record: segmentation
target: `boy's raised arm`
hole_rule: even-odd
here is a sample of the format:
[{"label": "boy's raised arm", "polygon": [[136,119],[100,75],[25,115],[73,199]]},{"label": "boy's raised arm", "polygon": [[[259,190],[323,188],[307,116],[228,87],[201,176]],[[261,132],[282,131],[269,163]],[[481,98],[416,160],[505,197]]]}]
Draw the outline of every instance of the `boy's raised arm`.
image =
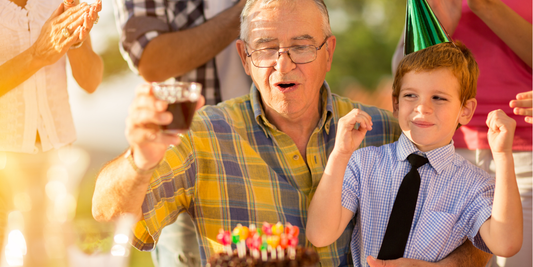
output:
[{"label": "boy's raised arm", "polygon": [[[308,240],[314,245],[318,247],[326,246],[334,242],[342,233],[353,216],[353,212],[343,207],[341,203],[343,179],[346,167],[352,154],[360,145],[367,131],[372,129],[371,117],[366,113],[358,109],[354,109],[349,113],[339,120],[334,149],[330,155],[326,168],[309,207],[306,231]],[[359,127],[355,126],[359,123]]]},{"label": "boy's raised arm", "polygon": [[485,243],[492,253],[499,256],[508,257],[512,256],[520,250],[522,242],[523,221],[521,201],[516,180],[512,150],[512,145],[516,123],[513,119],[509,118],[502,110],[496,110],[489,113],[486,124],[489,126],[488,139],[496,166],[496,176],[494,197],[492,215],[480,228],[480,233]]}]

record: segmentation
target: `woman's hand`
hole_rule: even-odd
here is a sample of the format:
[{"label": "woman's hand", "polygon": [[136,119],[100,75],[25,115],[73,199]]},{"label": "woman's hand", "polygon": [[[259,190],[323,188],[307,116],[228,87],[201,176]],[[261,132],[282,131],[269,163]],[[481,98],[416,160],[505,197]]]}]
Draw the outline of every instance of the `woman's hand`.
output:
[{"label": "woman's hand", "polygon": [[[89,6],[89,10],[86,16],[85,15],[83,26],[80,32],[79,39],[80,41],[75,44],[78,44],[86,40],[89,35],[89,33],[92,29],[95,23],[97,24],[99,17],[98,13],[102,10],[102,1],[98,0],[97,2]],[[65,12],[69,9],[75,7],[79,4],[79,0],[72,0],[72,2],[68,2],[68,0],[65,0],[63,4]]]},{"label": "woman's hand", "polygon": [[43,66],[50,65],[58,61],[68,50],[73,44],[81,41],[80,36],[83,30],[85,19],[91,8],[85,3],[80,3],[82,4],[64,11],[63,3],[56,9],[48,20],[44,24],[40,34],[36,41],[30,49],[34,59],[41,62]]},{"label": "woman's hand", "polygon": [[517,94],[516,99],[517,100],[511,100],[509,104],[510,107],[513,108],[513,112],[514,114],[524,116],[524,120],[528,123],[533,124],[533,111],[532,107],[533,95],[533,91],[528,91],[530,92],[524,92]]}]

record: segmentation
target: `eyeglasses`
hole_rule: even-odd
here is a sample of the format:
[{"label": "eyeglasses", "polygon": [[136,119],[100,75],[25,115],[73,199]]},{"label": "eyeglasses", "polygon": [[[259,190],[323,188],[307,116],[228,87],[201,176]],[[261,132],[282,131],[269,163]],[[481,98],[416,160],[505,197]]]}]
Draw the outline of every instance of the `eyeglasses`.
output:
[{"label": "eyeglasses", "polygon": [[[251,61],[254,66],[260,68],[269,68],[275,66],[281,54],[286,53],[294,64],[304,64],[309,63],[315,60],[317,56],[317,51],[321,49],[324,45],[329,37],[326,37],[324,41],[321,45],[317,47],[313,45],[300,45],[288,47],[270,48],[267,48],[255,50],[248,54],[247,48],[245,48],[245,52],[248,57],[251,57]],[[283,48],[286,48],[286,51],[279,51]]]}]

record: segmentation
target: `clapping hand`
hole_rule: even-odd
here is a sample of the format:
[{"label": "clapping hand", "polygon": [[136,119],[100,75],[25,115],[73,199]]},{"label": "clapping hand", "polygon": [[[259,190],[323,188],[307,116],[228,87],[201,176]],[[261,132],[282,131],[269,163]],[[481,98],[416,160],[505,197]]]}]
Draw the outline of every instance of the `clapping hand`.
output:
[{"label": "clapping hand", "polygon": [[348,156],[348,157],[358,148],[362,141],[367,131],[372,130],[372,126],[373,124],[370,115],[363,111],[358,109],[354,109],[340,119],[338,124],[335,145],[335,149],[338,154]]},{"label": "clapping hand", "polygon": [[[82,42],[86,39],[89,35],[90,30],[91,32],[93,25],[98,23],[99,17],[98,13],[100,12],[102,8],[102,4],[101,0],[99,0],[95,3],[90,5],[89,8],[88,12],[84,19],[83,28],[81,29],[79,38],[81,43]],[[72,0],[72,2],[68,2],[68,0],[65,0],[63,4],[64,8],[65,11],[69,9],[78,5],[79,4],[79,0]]]},{"label": "clapping hand", "polygon": [[493,154],[498,153],[508,153],[512,152],[512,147],[515,129],[516,125],[516,121],[506,115],[502,110],[498,109],[490,112],[487,117],[486,123],[489,128],[488,133],[488,140],[491,150]]},{"label": "clapping hand", "polygon": [[31,46],[31,51],[35,59],[45,65],[50,65],[58,61],[68,50],[73,45],[79,43],[87,38],[92,27],[98,16],[97,12],[101,10],[101,1],[91,6],[84,2],[76,6],[65,9],[63,2],[45,23],[42,28],[40,34],[35,43]]}]

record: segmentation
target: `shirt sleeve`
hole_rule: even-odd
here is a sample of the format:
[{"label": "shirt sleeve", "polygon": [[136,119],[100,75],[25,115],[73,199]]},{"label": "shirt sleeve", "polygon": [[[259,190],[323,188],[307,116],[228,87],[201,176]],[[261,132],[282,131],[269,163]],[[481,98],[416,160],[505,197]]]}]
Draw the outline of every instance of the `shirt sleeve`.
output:
[{"label": "shirt sleeve", "polygon": [[144,251],[153,249],[164,227],[174,222],[179,214],[188,210],[194,197],[195,191],[195,179],[197,171],[196,157],[192,145],[190,131],[188,135],[182,135],[180,145],[176,146],[171,146],[167,151],[164,158],[152,176],[151,181],[142,206],[143,219],[136,224],[133,230],[134,234],[132,245],[139,249]]},{"label": "shirt sleeve", "polygon": [[466,208],[462,217],[468,220],[467,223],[471,226],[466,234],[466,235],[477,248],[488,253],[492,253],[479,234],[479,230],[483,223],[491,217],[495,185],[494,180],[489,174],[482,172],[484,173],[476,178],[480,181],[477,185],[477,189],[472,191],[473,195],[469,204]]},{"label": "shirt sleeve", "polygon": [[167,18],[167,1],[161,0],[115,0],[116,11],[115,13],[117,25],[120,33],[120,50],[123,57],[128,63],[129,67],[136,73],[138,73],[138,65],[143,52],[148,43],[159,35],[170,31],[170,27]]},{"label": "shirt sleeve", "polygon": [[352,156],[349,161],[348,165],[345,171],[342,190],[341,205],[345,208],[351,211],[356,215],[359,203],[359,187],[360,171],[357,163],[358,153],[356,150]]}]

